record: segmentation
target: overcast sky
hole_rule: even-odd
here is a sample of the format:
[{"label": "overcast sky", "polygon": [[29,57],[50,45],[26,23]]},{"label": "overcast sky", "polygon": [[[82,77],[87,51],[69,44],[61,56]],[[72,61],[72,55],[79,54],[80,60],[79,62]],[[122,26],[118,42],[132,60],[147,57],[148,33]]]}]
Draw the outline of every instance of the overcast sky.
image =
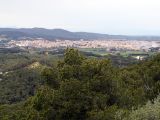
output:
[{"label": "overcast sky", "polygon": [[81,31],[94,32],[112,34],[140,35],[160,35],[160,0],[0,0],[0,27],[38,27],[51,28],[49,29],[55,28],[59,28],[66,29],[72,31]]}]

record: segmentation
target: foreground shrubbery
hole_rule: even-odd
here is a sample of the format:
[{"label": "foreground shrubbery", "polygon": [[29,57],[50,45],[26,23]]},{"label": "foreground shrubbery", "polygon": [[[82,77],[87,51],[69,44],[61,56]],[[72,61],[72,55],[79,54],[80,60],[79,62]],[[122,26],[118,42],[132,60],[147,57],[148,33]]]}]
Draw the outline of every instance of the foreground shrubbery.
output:
[{"label": "foreground shrubbery", "polygon": [[153,103],[149,102],[144,106],[137,109],[138,110],[133,110],[129,115],[128,119],[133,120],[160,120],[160,95]]},{"label": "foreground shrubbery", "polygon": [[[160,87],[160,56],[156,56],[153,60],[145,62],[141,64],[132,66],[125,68],[116,68],[112,66],[109,60],[101,59],[100,60],[94,59],[88,59],[81,55],[77,50],[71,49],[67,49],[65,55],[64,60],[58,63],[57,67],[53,68],[46,68],[42,73],[43,78],[46,82],[46,84],[40,87],[35,96],[31,97],[25,102],[22,104],[18,104],[13,106],[8,105],[4,105],[0,107],[0,119],[23,120],[51,120],[55,119],[60,120],[60,119],[73,120],[81,120],[85,119],[92,120],[126,120],[130,119],[137,120],[159,120],[159,109],[160,105],[159,98],[155,99],[159,93]],[[147,101],[151,101],[153,103],[147,103]],[[8,108],[12,107],[12,111]],[[150,113],[155,112],[152,114]]]}]

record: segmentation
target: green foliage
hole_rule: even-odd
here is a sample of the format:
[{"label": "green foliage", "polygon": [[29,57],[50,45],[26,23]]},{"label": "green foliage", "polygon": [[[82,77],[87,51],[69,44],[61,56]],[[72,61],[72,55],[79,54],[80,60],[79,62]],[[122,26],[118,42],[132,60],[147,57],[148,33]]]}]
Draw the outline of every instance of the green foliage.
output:
[{"label": "green foliage", "polygon": [[25,100],[30,96],[33,96],[36,88],[37,87],[44,82],[41,80],[40,73],[38,70],[34,69],[35,70],[26,69],[22,69],[17,71],[6,73],[8,74],[3,75],[2,81],[0,81],[0,104],[9,103],[14,103]]},{"label": "green foliage", "polygon": [[21,102],[17,104],[7,105],[1,105],[0,108],[0,120],[20,120],[19,116],[21,116],[22,119],[22,114],[23,116],[24,117],[23,113],[24,114],[26,114],[22,112],[24,112],[23,109],[24,104],[25,103]]},{"label": "green foliage", "polygon": [[136,110],[134,110],[132,111],[127,119],[128,120],[128,119],[131,120],[160,120],[160,96],[156,99],[155,99],[154,103],[148,102],[145,106],[141,107]]},{"label": "green foliage", "polygon": [[113,106],[109,107],[103,110],[101,110],[95,111],[97,110],[89,112],[89,116],[88,120],[116,120],[115,115],[115,114],[117,110],[117,106]]},{"label": "green foliage", "polygon": [[64,62],[69,65],[76,65],[81,64],[81,63],[83,59],[83,58],[79,52],[77,51],[79,50],[70,49],[66,49],[65,55],[64,58]]},{"label": "green foliage", "polygon": [[124,108],[129,108],[136,107],[141,104],[145,103],[146,99],[145,96],[145,92],[143,88],[144,83],[143,82],[143,81],[139,75],[136,71],[132,70],[127,71],[125,68],[123,71],[122,69],[120,73],[119,71],[119,81],[118,85],[120,86],[118,93],[118,100],[119,100],[118,102],[119,106],[123,107]]},{"label": "green foliage", "polygon": [[[4,119],[37,120],[86,120],[84,119],[93,120],[148,120],[158,120],[160,112],[159,111],[159,97],[154,102],[154,98],[159,94],[160,88],[160,76],[159,78],[160,70],[160,60],[159,56],[149,61],[144,62],[136,65],[129,66],[125,68],[118,68],[114,67],[110,61],[105,59],[87,59],[76,50],[72,49],[67,49],[63,61],[59,61],[56,67],[48,67],[43,70],[42,75],[43,81],[46,83],[39,88],[34,96],[30,97],[26,102],[16,109],[14,107],[15,111],[9,109],[13,106],[6,105],[0,107],[1,112],[0,117]],[[155,103],[145,103],[150,100]]]},{"label": "green foliage", "polygon": [[[42,78],[41,74],[42,70],[46,67],[49,66],[49,69],[56,64],[59,59],[57,56],[50,55],[48,56],[36,53],[32,54],[26,53],[21,52],[23,53],[10,53],[4,54],[6,53],[0,53],[0,104],[9,104],[18,102],[26,100],[29,97],[34,95],[37,87],[42,84],[44,84],[43,79],[44,75]],[[52,87],[56,87],[55,83],[59,84],[56,82],[54,83],[48,83],[48,85],[50,84],[54,86]],[[54,75],[55,72],[53,68],[51,75],[52,74]],[[36,65],[37,62],[38,64],[39,65],[34,67],[34,63]]]},{"label": "green foliage", "polygon": [[58,75],[57,70],[53,68],[54,69],[50,68],[45,68],[42,73],[42,77],[44,78],[47,85],[51,87],[56,89],[57,88],[59,87],[59,81],[56,79],[58,79]]}]

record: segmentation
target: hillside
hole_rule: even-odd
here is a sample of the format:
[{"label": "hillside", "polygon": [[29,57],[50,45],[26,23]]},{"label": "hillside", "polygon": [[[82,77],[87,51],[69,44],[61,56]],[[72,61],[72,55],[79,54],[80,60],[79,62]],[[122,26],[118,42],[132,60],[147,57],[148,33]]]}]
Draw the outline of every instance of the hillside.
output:
[{"label": "hillside", "polygon": [[[66,49],[63,60],[59,61],[57,65],[48,67],[47,66],[43,69],[41,68],[37,71],[36,69],[32,69],[31,71],[27,69],[21,70],[7,77],[16,78],[11,81],[7,79],[1,81],[1,85],[7,84],[8,88],[13,89],[9,91],[6,87],[2,86],[0,90],[2,103],[0,106],[0,119],[3,120],[68,120],[160,120],[160,95],[159,97],[160,91],[160,54],[150,59],[134,65],[128,66],[124,68],[119,68],[112,65],[110,60],[106,59],[100,59],[88,58],[84,56],[76,50],[72,49]],[[7,103],[6,100],[10,97]],[[37,88],[35,92],[33,91]]]},{"label": "hillside", "polygon": [[54,40],[58,39],[65,40],[63,39],[74,40],[78,40],[82,39],[86,40],[101,39],[115,39],[138,40],[160,40],[160,37],[158,36],[131,36],[119,35],[115,35],[101,34],[97,33],[81,32],[72,32],[62,29],[54,29],[36,28],[18,28],[20,29],[12,28],[0,28],[0,36],[4,36],[8,38],[9,39],[19,40],[20,39],[30,39],[41,38],[49,40]]}]

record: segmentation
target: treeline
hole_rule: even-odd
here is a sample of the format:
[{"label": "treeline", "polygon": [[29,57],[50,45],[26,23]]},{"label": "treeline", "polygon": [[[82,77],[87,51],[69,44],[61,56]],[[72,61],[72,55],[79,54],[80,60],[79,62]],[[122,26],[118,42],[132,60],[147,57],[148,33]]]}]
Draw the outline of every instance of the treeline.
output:
[{"label": "treeline", "polygon": [[31,54],[29,53],[13,53],[15,54],[11,53],[6,54],[4,53],[0,53],[0,72],[2,72],[15,71],[23,68],[26,67],[35,62],[39,62],[40,64],[48,66],[52,66],[53,64],[57,64],[56,63],[60,58],[57,56],[51,55],[47,55],[49,56],[45,55],[36,53]]},{"label": "treeline", "polygon": [[63,61],[59,61],[56,67],[45,68],[42,73],[42,76],[45,82],[45,84],[39,87],[36,94],[32,97],[28,98],[26,101],[15,104],[8,105],[4,105],[0,106],[0,119],[17,120],[82,120],[146,120],[160,120],[160,98],[158,97],[160,90],[160,55],[158,55],[151,60],[145,61],[145,62],[123,68],[118,68],[113,66],[109,60],[105,59],[88,59],[79,53],[78,50],[71,49],[67,49]]}]

